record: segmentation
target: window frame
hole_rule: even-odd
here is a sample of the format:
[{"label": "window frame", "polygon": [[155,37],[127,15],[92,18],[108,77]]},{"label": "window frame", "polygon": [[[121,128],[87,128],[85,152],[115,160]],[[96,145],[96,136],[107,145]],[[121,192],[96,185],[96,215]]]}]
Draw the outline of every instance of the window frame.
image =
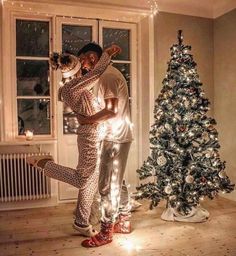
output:
[{"label": "window frame", "polygon": [[49,60],[49,56],[48,57],[28,56],[16,56],[16,20],[41,21],[45,21],[49,23],[49,55],[52,51],[53,47],[53,40],[52,42],[53,34],[53,22],[52,17],[48,17],[36,15],[23,14],[18,14],[12,13],[12,43],[11,47],[12,51],[12,79],[13,77],[12,84],[12,94],[14,94],[14,99],[16,99],[12,101],[12,121],[14,129],[13,132],[13,137],[17,139],[24,138],[24,135],[18,135],[18,120],[17,116],[18,114],[17,99],[49,99],[50,101],[50,134],[34,134],[34,139],[39,140],[45,139],[45,140],[49,139],[56,138],[56,132],[55,117],[54,94],[52,69],[49,64],[49,86],[50,96],[17,96],[17,60]]}]

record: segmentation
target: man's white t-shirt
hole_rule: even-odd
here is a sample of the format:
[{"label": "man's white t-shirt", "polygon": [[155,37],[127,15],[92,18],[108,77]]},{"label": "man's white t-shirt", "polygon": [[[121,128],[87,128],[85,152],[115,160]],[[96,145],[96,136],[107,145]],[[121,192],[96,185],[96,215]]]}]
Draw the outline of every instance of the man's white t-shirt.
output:
[{"label": "man's white t-shirt", "polygon": [[118,111],[116,117],[109,119],[105,122],[106,126],[106,135],[104,139],[108,141],[113,141],[119,143],[123,143],[132,141],[133,137],[132,130],[132,124],[130,120],[130,113],[129,98],[127,82],[121,72],[117,69],[110,65],[109,65],[105,71],[100,77],[98,81],[97,87],[97,91],[98,100],[102,106],[105,107],[105,99],[114,98],[118,98]]}]

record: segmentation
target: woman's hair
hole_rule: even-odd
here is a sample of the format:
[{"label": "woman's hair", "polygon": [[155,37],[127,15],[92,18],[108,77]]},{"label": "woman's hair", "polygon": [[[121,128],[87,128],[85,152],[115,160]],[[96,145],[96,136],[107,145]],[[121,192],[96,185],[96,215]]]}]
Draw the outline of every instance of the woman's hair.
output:
[{"label": "woman's hair", "polygon": [[66,78],[71,77],[77,73],[80,69],[81,68],[81,64],[78,58],[72,54],[66,52],[61,54],[57,52],[53,52],[50,56],[50,64],[53,70],[55,70],[60,69],[62,73],[63,78]]},{"label": "woman's hair", "polygon": [[[60,69],[62,74],[62,81],[66,82],[65,81],[71,78],[80,70],[81,66],[81,64],[78,58],[72,54],[68,53],[64,52],[66,53],[59,54],[58,52],[53,52],[50,56],[50,61],[49,61],[52,68],[54,70]],[[58,99],[59,101],[63,101],[62,94],[62,88],[60,87],[58,91]]]},{"label": "woman's hair", "polygon": [[66,67],[70,65],[74,60],[72,57],[73,55],[68,53],[64,53],[60,54],[57,52],[53,52],[50,57],[50,63],[53,69],[55,70],[59,69],[57,68],[63,69],[63,67]]}]

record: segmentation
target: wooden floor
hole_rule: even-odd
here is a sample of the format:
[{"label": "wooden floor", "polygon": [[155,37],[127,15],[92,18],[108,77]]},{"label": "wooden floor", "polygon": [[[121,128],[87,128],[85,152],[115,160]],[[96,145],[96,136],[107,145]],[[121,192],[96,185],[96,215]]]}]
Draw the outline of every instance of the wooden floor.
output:
[{"label": "wooden floor", "polygon": [[86,249],[81,247],[80,243],[84,238],[75,234],[77,233],[72,229],[72,212],[74,208],[74,204],[63,204],[56,207],[14,211],[0,212],[0,256],[13,256],[23,255],[46,256],[50,255],[65,256],[85,256],[83,255],[100,256],[134,255],[157,256],[236,256],[236,202],[221,198],[212,201],[204,202],[203,206],[208,209],[211,214],[210,220],[206,223],[196,224],[164,222],[159,218],[164,208],[164,204],[152,211],[148,211],[148,206],[145,202],[140,210],[133,214],[132,218],[134,231],[129,235],[115,235],[114,240],[111,244],[98,248]]}]

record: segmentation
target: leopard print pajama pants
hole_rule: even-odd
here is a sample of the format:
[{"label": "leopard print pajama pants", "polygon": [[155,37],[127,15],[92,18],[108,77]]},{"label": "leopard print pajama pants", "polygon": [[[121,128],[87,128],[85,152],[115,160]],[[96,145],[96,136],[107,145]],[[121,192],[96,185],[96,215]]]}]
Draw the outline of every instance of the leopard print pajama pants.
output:
[{"label": "leopard print pajama pants", "polygon": [[78,143],[79,159],[78,164],[76,169],[74,169],[57,164],[52,161],[50,161],[45,165],[44,172],[45,175],[55,179],[69,184],[75,187],[79,188],[76,213],[76,222],[81,225],[89,225],[89,218],[94,197],[97,191],[98,187],[99,167],[100,161],[101,141],[99,136],[98,129],[96,125],[84,125],[80,127],[78,133]]}]

